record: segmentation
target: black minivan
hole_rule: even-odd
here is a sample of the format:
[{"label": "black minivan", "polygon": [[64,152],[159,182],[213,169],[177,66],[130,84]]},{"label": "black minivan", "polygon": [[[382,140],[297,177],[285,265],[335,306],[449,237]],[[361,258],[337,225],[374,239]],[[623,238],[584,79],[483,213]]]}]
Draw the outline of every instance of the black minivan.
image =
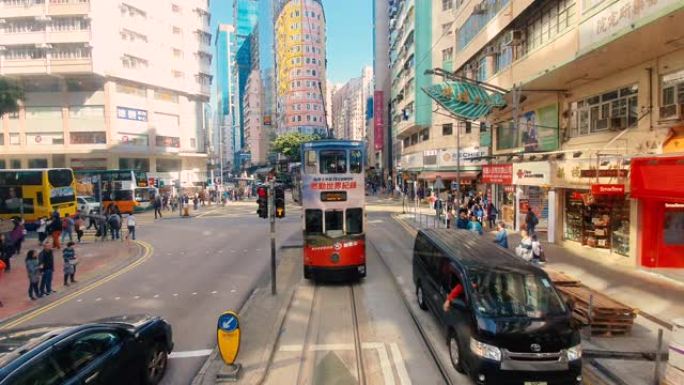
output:
[{"label": "black minivan", "polygon": [[[418,304],[424,310],[431,310],[445,331],[452,365],[460,372],[466,372],[476,384],[557,385],[573,385],[582,384],[580,332],[571,323],[571,309],[564,302],[546,273],[538,267],[521,259],[487,239],[465,230],[443,229],[426,229],[418,232],[415,242],[413,261],[413,276]],[[464,290],[452,301],[447,301],[447,296],[460,284],[452,295]]]}]

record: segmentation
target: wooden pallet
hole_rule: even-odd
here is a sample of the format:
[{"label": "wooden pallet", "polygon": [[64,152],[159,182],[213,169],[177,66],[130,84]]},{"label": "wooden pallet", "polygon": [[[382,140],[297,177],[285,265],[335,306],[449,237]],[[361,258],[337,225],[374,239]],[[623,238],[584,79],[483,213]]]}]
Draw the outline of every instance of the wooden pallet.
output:
[{"label": "wooden pallet", "polygon": [[580,286],[580,281],[576,278],[566,273],[548,269],[546,269],[547,274],[553,283],[557,286]]},{"label": "wooden pallet", "polygon": [[[557,287],[564,297],[572,299],[574,303],[573,314],[573,318],[583,325],[591,325],[592,334],[599,334],[607,336],[630,334],[637,313],[636,310],[627,306],[585,286],[580,285],[578,286],[559,286]],[[592,306],[591,315],[589,313],[589,305],[590,301]]]}]

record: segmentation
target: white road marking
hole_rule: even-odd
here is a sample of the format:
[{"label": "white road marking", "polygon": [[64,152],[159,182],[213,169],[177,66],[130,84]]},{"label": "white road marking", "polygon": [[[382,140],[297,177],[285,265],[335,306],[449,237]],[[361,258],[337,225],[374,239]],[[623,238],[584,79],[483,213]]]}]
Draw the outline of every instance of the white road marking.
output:
[{"label": "white road marking", "polygon": [[121,299],[121,297],[115,297],[114,299],[117,301]]},{"label": "white road marking", "polygon": [[286,352],[301,352],[303,349],[303,345],[281,345],[281,348],[280,346],[279,351]]},{"label": "white road marking", "polygon": [[236,291],[236,289],[232,289],[231,288],[230,293],[235,293]]},{"label": "white road marking", "polygon": [[178,296],[178,293],[173,293],[173,296],[176,297]]},{"label": "white road marking", "polygon": [[77,302],[81,302],[84,300],[80,299],[77,299]]},{"label": "white road marking", "polygon": [[140,296],[134,296],[133,298],[137,300],[138,298],[139,300]]},{"label": "white road marking", "polygon": [[394,367],[396,368],[397,373],[400,380],[401,385],[410,385],[412,384],[409,376],[400,350],[397,343],[391,343],[390,346],[391,355],[393,356]]},{"label": "white road marking", "polygon": [[102,300],[102,299],[103,298],[99,297],[98,298],[97,297],[95,301],[98,302]]},{"label": "white road marking", "polygon": [[192,295],[197,295],[197,292],[193,292]]},{"label": "white road marking", "polygon": [[217,291],[213,291],[209,294],[217,294]]},{"label": "white road marking", "polygon": [[392,371],[392,365],[390,362],[388,352],[385,344],[381,344],[381,348],[376,349],[380,360],[380,364],[384,379],[385,385],[395,385],[394,377]]},{"label": "white road marking", "polygon": [[202,349],[204,350],[199,350],[180,352],[173,352],[168,355],[169,360],[170,359],[179,358],[183,358],[202,357],[210,355],[213,351],[210,349]]},{"label": "white road marking", "polygon": [[152,297],[155,298],[159,298],[159,294],[156,294]]}]

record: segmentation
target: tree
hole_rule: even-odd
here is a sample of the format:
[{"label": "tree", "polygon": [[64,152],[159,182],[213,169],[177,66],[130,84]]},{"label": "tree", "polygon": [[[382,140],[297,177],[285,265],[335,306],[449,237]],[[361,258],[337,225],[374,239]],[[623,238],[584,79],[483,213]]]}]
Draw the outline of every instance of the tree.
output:
[{"label": "tree", "polygon": [[21,88],[19,84],[6,78],[0,78],[0,116],[12,112],[16,112],[19,108],[19,101],[24,101],[25,97],[23,89]]},{"label": "tree", "polygon": [[302,143],[311,141],[320,140],[320,136],[313,134],[304,134],[297,132],[291,132],[279,136],[275,138],[272,143],[272,149],[274,152],[282,154],[288,157],[292,162],[296,162],[300,161],[300,147]]}]

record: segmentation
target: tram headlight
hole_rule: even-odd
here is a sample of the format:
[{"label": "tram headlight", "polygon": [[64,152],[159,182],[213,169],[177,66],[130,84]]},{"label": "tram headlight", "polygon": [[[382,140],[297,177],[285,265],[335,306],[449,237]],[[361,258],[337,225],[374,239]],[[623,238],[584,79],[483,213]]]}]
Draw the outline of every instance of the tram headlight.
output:
[{"label": "tram headlight", "polygon": [[330,258],[331,262],[336,264],[337,263],[340,261],[340,255],[337,253],[333,253]]}]

